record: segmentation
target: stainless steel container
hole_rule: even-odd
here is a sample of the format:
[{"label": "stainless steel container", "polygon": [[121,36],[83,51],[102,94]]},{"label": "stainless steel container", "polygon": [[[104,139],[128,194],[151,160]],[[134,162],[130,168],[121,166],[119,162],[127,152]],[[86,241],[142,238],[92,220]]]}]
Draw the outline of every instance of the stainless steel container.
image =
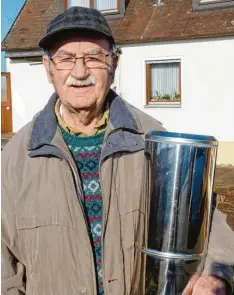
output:
[{"label": "stainless steel container", "polygon": [[150,211],[148,225],[148,246],[142,250],[147,255],[146,268],[146,294],[174,295],[181,294],[192,275],[196,272],[206,256],[207,252],[208,243],[212,210],[212,194],[217,148],[218,144],[214,137],[209,136],[164,132],[151,131],[146,137],[146,142],[145,151],[149,161],[151,174],[150,205]]}]

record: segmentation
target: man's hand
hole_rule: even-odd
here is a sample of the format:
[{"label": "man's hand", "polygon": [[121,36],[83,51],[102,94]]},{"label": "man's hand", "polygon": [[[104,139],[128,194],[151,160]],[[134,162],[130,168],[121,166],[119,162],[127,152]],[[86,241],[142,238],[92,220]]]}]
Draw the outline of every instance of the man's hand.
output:
[{"label": "man's hand", "polygon": [[225,295],[225,282],[221,279],[218,278],[214,276],[204,276],[198,277],[200,276],[196,275],[191,278],[183,293],[183,295]]}]

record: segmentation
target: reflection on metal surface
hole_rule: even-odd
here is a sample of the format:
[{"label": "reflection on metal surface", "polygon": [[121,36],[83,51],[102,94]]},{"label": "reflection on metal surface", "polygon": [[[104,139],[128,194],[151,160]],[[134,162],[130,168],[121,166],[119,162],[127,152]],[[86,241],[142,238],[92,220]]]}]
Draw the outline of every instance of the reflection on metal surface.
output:
[{"label": "reflection on metal surface", "polygon": [[145,294],[150,295],[157,295],[155,294],[164,295],[178,295],[182,294],[183,290],[189,279],[194,273],[194,272],[198,267],[200,263],[200,260],[189,261],[181,260],[169,260],[163,259],[161,260],[156,257],[147,256],[146,269],[146,290]]},{"label": "reflection on metal surface", "polygon": [[157,256],[159,258],[174,259],[187,260],[187,261],[191,260],[195,260],[200,259],[204,257],[204,253],[198,254],[185,254],[177,253],[167,252],[163,252],[155,250],[144,248],[145,249],[140,249],[142,252],[148,255],[153,257]]},{"label": "reflection on metal surface", "polygon": [[151,169],[151,195],[150,212],[148,230],[148,246],[143,250],[147,256],[146,283],[146,294],[158,294],[162,295],[171,294],[181,294],[189,279],[197,270],[198,266],[206,255],[208,243],[211,213],[213,182],[217,148],[217,142],[213,137],[185,134],[152,131],[146,137],[146,145],[145,150]]}]

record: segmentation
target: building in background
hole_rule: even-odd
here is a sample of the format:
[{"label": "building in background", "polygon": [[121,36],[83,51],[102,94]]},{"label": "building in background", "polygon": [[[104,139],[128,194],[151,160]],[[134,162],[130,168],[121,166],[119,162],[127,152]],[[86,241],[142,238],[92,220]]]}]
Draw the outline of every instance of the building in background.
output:
[{"label": "building in background", "polygon": [[38,47],[38,42],[45,33],[46,25],[52,18],[65,9],[73,5],[93,6],[103,12],[111,26],[118,44],[123,49],[116,75],[116,80],[113,86],[122,97],[133,105],[161,121],[168,130],[178,132],[214,135],[220,142],[218,157],[218,164],[234,165],[234,118],[233,114],[234,104],[234,0],[165,0],[161,1],[121,0],[99,0],[95,1],[83,0],[31,0],[26,2],[21,12],[1,46],[7,53],[7,71],[11,73],[13,120],[13,132],[17,131],[24,125],[45,105],[53,91],[53,86],[47,82],[41,59],[43,53]]},{"label": "building in background", "polygon": [[[5,53],[3,50],[1,53],[1,126],[2,138],[2,142],[5,142],[11,134],[13,130],[12,125],[12,114],[11,91],[11,80],[10,73],[7,73],[6,66]],[[26,0],[16,0],[18,1],[10,0],[2,0],[1,3],[1,42],[5,38],[10,29],[19,13],[25,1]]]}]

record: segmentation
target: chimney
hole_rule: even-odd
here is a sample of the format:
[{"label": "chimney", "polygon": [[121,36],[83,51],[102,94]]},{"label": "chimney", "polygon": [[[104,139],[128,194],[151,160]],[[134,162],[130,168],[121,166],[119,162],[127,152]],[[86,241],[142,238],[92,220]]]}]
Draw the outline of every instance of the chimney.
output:
[{"label": "chimney", "polygon": [[162,2],[160,1],[162,0],[156,0],[158,1],[154,3],[153,6],[159,7],[165,4]]}]

